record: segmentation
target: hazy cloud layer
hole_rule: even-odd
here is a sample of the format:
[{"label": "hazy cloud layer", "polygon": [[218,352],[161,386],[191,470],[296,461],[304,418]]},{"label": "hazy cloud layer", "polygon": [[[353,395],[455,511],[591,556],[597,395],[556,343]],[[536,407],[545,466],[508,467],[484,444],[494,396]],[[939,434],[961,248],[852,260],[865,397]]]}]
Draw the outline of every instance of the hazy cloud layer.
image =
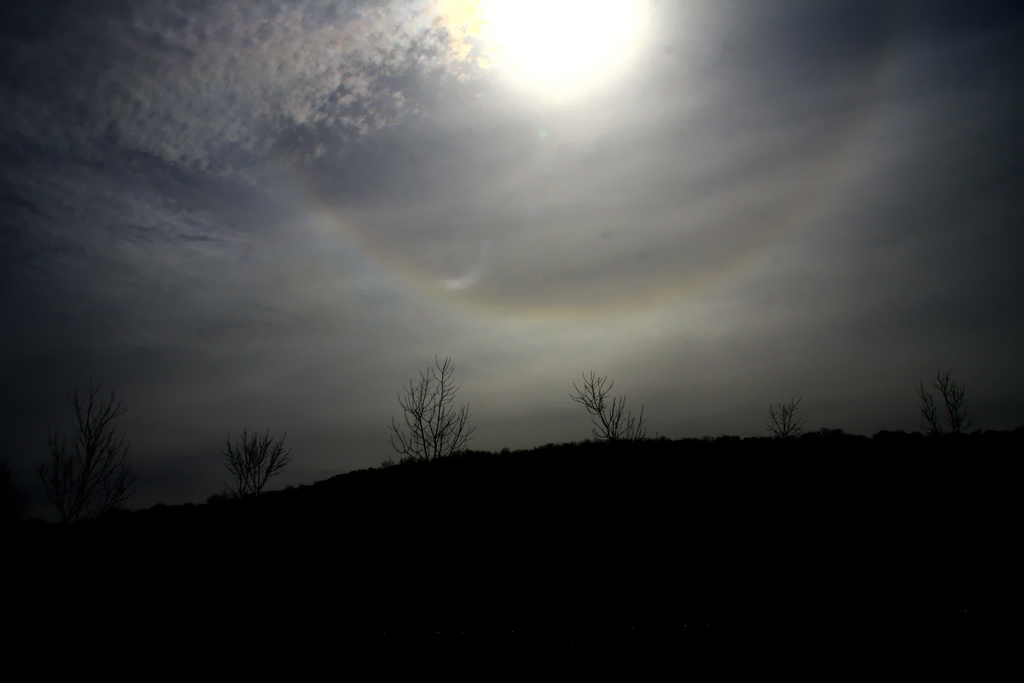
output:
[{"label": "hazy cloud layer", "polygon": [[437,354],[454,356],[458,382],[478,424],[476,448],[520,447],[587,437],[589,420],[567,397],[573,380],[591,369],[609,374],[634,405],[645,404],[651,430],[671,436],[763,433],[768,403],[801,395],[809,427],[834,426],[861,433],[917,426],[913,386],[942,366],[964,382],[979,427],[1005,428],[1024,423],[1022,343],[1021,203],[1022,21],[1008,4],[816,2],[651,4],[655,31],[624,77],[578,102],[541,104],[484,66],[487,47],[474,37],[473,2],[165,2],[32,3],[0,15],[0,96],[5,124],[0,131],[0,315],[4,321],[0,365],[9,392],[0,405],[9,458],[27,490],[39,488],[31,473],[45,453],[46,429],[70,421],[65,393],[94,377],[118,391],[130,409],[123,421],[140,467],[138,504],[204,499],[222,486],[221,443],[245,425],[287,434],[295,457],[279,484],[306,482],[379,462],[387,456],[386,422],[399,407],[394,395]]}]

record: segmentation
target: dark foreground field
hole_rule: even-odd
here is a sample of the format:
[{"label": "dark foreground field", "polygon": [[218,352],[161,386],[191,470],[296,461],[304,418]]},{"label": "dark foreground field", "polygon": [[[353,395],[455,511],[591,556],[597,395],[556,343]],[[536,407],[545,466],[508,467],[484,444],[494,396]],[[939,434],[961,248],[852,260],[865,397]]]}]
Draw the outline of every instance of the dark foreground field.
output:
[{"label": "dark foreground field", "polygon": [[10,606],[4,624],[16,639],[49,638],[63,630],[83,639],[162,640],[220,647],[229,642],[300,649],[328,644],[335,652],[542,649],[599,656],[613,652],[659,653],[717,649],[740,656],[755,649],[888,648],[903,643],[929,644],[936,651],[1008,648],[1017,607],[1021,433],[989,433],[946,442],[914,437],[805,439],[789,444],[763,440],[651,441],[620,448],[569,444],[504,455],[475,453],[447,460],[362,471],[257,498],[136,511],[66,527],[34,523],[13,530],[8,543]]}]

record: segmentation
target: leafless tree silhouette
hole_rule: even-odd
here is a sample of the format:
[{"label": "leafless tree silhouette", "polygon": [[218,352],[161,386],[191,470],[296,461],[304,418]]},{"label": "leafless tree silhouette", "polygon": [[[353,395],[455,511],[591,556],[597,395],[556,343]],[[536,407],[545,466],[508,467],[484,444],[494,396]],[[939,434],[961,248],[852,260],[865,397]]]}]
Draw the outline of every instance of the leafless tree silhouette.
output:
[{"label": "leafless tree silhouette", "polygon": [[794,400],[792,396],[789,404],[778,403],[777,406],[769,406],[770,419],[766,424],[766,429],[771,432],[775,438],[788,439],[798,437],[803,431],[805,420],[798,417],[798,410],[802,397]]},{"label": "leafless tree silhouette", "polygon": [[234,479],[234,487],[228,486],[229,494],[239,497],[259,495],[262,491],[270,477],[277,475],[290,461],[290,450],[284,450],[285,434],[279,439],[272,438],[269,433],[269,429],[264,433],[249,433],[245,426],[237,443],[233,443],[229,435],[226,442],[226,449],[223,453],[225,457],[225,466]]},{"label": "leafless tree silhouette", "polygon": [[88,396],[83,398],[76,389],[69,398],[75,413],[70,441],[67,435],[59,437],[52,430],[49,435],[49,460],[40,466],[39,471],[48,499],[55,505],[64,523],[99,515],[118,507],[127,500],[136,477],[128,457],[131,444],[115,434],[113,422],[128,410],[112,391],[106,401],[99,397],[100,385],[90,381]]},{"label": "leafless tree silhouette", "polygon": [[450,357],[442,363],[435,355],[435,366],[420,374],[420,381],[414,384],[412,379],[408,388],[398,398],[404,413],[404,430],[393,417],[388,428],[391,433],[390,443],[397,453],[411,460],[432,460],[453,455],[462,452],[475,429],[467,424],[470,415],[468,404],[456,410],[452,404],[458,390],[452,383],[453,367]]},{"label": "leafless tree silhouette", "polygon": [[646,435],[645,421],[642,405],[638,418],[625,410],[626,397],[609,397],[614,382],[607,383],[607,376],[597,377],[595,372],[591,372],[589,378],[584,373],[582,388],[573,383],[575,393],[570,395],[572,400],[583,405],[592,416],[593,429],[592,434],[596,441],[635,441],[644,439]]},{"label": "leafless tree silhouette", "polygon": [[951,380],[951,370],[944,371],[938,370],[932,384],[941,394],[946,412],[945,421],[945,429],[938,415],[938,410],[935,404],[932,394],[926,391],[922,380],[915,390],[921,402],[920,409],[922,417],[921,427],[928,435],[943,434],[948,429],[950,434],[961,434],[972,426],[973,422],[966,410],[965,401],[965,384],[958,384]]}]

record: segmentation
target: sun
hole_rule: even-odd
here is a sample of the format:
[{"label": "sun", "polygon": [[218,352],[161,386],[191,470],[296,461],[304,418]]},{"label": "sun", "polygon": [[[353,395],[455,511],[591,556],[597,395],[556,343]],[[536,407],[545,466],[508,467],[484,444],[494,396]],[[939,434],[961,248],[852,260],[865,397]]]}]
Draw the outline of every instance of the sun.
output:
[{"label": "sun", "polygon": [[479,35],[490,66],[503,79],[522,93],[550,102],[565,102],[587,96],[607,87],[625,74],[640,54],[651,21],[648,0],[480,0],[479,7],[481,22]]}]

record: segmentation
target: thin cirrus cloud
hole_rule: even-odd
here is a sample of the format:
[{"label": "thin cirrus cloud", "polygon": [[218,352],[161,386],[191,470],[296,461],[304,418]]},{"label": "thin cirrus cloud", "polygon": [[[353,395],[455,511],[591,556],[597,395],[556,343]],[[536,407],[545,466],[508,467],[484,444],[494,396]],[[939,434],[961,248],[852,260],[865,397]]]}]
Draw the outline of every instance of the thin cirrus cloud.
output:
[{"label": "thin cirrus cloud", "polygon": [[66,423],[65,392],[96,376],[130,405],[124,420],[140,462],[140,502],[198,500],[219,489],[219,442],[246,423],[288,432],[297,456],[280,483],[304,482],[385,459],[385,422],[396,409],[395,392],[437,354],[453,356],[462,390],[479,422],[475,447],[520,447],[587,436],[587,422],[566,398],[573,378],[591,369],[610,374],[663,435],[761,434],[765,403],[801,393],[809,422],[863,432],[916,426],[912,387],[942,364],[969,382],[979,423],[1001,428],[1019,424],[1020,328],[1019,203],[1021,97],[1013,86],[1020,64],[1021,21],[1008,6],[943,3],[645,3],[645,38],[623,63],[575,90],[510,74],[488,44],[488,3],[467,1],[154,2],[36,3],[1,10],[4,126],[0,132],[1,314],[5,322],[2,371],[23,393],[2,399],[3,426],[23,478],[45,452],[46,426]]}]

